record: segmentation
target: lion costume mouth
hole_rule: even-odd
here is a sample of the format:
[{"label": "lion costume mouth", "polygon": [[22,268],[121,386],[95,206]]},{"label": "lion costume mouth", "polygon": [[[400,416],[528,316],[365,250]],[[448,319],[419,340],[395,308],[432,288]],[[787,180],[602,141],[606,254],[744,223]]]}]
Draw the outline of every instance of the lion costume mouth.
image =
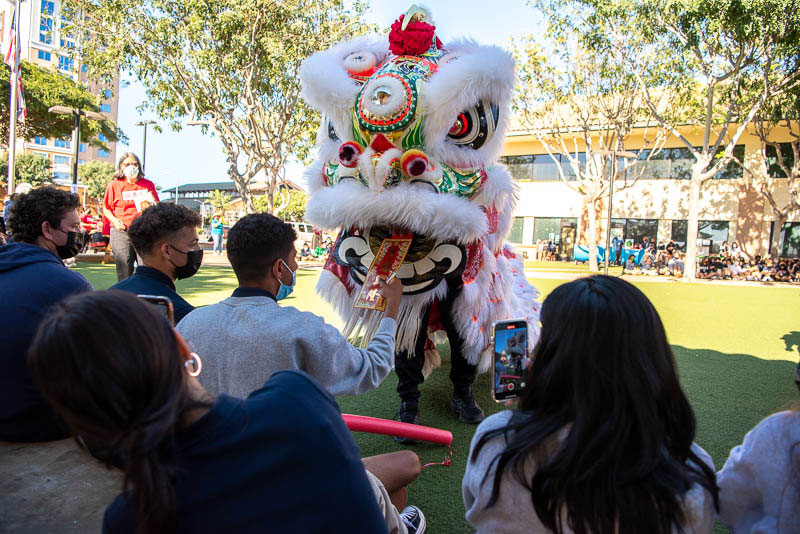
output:
[{"label": "lion costume mouth", "polygon": [[[466,262],[466,251],[463,246],[413,234],[413,239],[408,253],[396,276],[403,284],[403,294],[412,295],[423,293],[433,288],[444,279],[462,276]],[[363,284],[370,266],[384,239],[400,234],[409,236],[410,232],[393,230],[386,226],[377,226],[364,230],[356,229],[342,230],[332,254],[334,261],[338,264],[348,268],[352,280],[359,286]]]}]

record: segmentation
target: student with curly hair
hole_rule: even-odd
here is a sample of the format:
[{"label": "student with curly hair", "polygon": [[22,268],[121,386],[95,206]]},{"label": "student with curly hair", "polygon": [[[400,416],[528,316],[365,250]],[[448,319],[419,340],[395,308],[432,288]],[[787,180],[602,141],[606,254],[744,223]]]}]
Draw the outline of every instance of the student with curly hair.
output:
[{"label": "student with curly hair", "polygon": [[9,229],[13,236],[13,242],[0,247],[0,300],[2,304],[0,336],[0,440],[26,442],[62,439],[68,435],[66,429],[36,388],[25,364],[25,357],[37,327],[47,311],[52,305],[73,294],[92,290],[91,286],[83,276],[66,268],[62,261],[77,254],[83,245],[83,238],[78,211],[80,204],[78,196],[50,187],[43,187],[24,194],[16,194],[9,216]]},{"label": "student with curly hair", "polygon": [[132,276],[114,285],[109,289],[116,289],[138,294],[162,296],[169,298],[173,303],[175,322],[179,321],[195,308],[178,294],[173,281],[190,277],[196,273],[202,263],[203,253],[199,245],[197,227],[201,225],[201,218],[197,213],[187,207],[170,203],[160,203],[144,210],[140,216],[132,222],[128,230],[129,237],[142,261]]},{"label": "student with curly hair", "polygon": [[628,534],[709,533],[713,530],[717,490],[712,459],[694,442],[696,423],[693,411],[680,385],[673,355],[661,321],[652,304],[638,288],[619,278],[593,275],[559,286],[544,301],[541,312],[542,334],[534,349],[534,358],[517,411],[502,411],[484,420],[474,436],[462,487],[467,519],[481,533]]}]

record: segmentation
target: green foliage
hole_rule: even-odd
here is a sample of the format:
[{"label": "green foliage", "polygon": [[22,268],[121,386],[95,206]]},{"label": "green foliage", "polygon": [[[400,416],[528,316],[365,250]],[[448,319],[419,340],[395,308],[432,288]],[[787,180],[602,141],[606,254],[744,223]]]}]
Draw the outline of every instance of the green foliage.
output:
[{"label": "green foliage", "polygon": [[237,184],[247,211],[252,212],[254,208],[248,186],[258,172],[265,171],[269,185],[267,195],[276,193],[280,173],[289,157],[307,158],[320,117],[300,99],[299,66],[306,57],[339,41],[370,30],[358,20],[366,5],[360,1],[350,3],[350,10],[346,9],[344,0],[244,0],[233,3],[226,0],[66,0],[62,3],[68,12],[82,14],[70,29],[76,33],[79,47],[75,52],[88,64],[90,76],[114,72],[117,66],[132,71],[145,87],[148,100],[143,106],[169,122],[174,130],[180,130],[182,118],[205,120],[204,131],[211,130],[221,141],[230,163],[228,174]]},{"label": "green foliage", "polygon": [[[15,157],[15,184],[28,183],[34,187],[47,183],[52,182],[52,168],[49,158],[36,154],[23,154]],[[8,159],[7,155],[0,165],[0,184],[6,185],[8,174]]]},{"label": "green foliage", "polygon": [[[275,209],[275,216],[287,221],[304,221],[307,199],[305,192],[296,190],[284,190],[279,195],[278,205]],[[254,202],[257,212],[265,213],[269,213],[269,198],[265,195],[254,198]]]},{"label": "green foliage", "polygon": [[213,190],[209,195],[206,201],[207,204],[209,204],[215,208],[215,212],[221,212],[224,214],[227,210],[231,202],[231,196],[218,190]]},{"label": "green foliage", "polygon": [[[53,114],[48,111],[51,106],[60,105],[90,111],[99,111],[99,97],[91,93],[80,84],[53,70],[31,63],[23,61],[21,69],[24,87],[24,94],[27,110],[27,116],[24,121],[17,123],[16,135],[27,140],[39,136],[49,138],[70,139],[73,131],[73,117]],[[98,139],[98,134],[102,134],[112,142],[126,139],[113,121],[93,121],[83,116],[81,126],[81,141],[102,148],[107,148],[106,144]],[[0,85],[0,146],[7,147],[9,134],[9,115],[10,85],[5,82]],[[7,81],[10,76],[10,68],[3,63],[0,67],[0,78]]]},{"label": "green foliage", "polygon": [[113,165],[109,162],[91,161],[78,166],[80,181],[87,186],[87,194],[92,198],[102,201],[108,184],[113,179],[114,169]]}]

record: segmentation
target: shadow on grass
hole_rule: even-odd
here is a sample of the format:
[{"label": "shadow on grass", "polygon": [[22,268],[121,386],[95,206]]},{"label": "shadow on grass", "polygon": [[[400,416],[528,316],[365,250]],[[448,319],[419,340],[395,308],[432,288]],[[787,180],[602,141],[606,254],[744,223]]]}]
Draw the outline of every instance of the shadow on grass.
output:
[{"label": "shadow on grass", "polygon": [[[794,364],[787,361],[762,360],[746,354],[728,354],[706,349],[693,349],[673,344],[673,349],[679,369],[682,384],[694,408],[697,419],[697,441],[713,457],[716,469],[722,468],[731,448],[739,444],[747,431],[769,414],[787,408],[798,397],[793,381]],[[452,467],[432,467],[424,470],[420,477],[409,487],[409,503],[419,505],[425,514],[432,532],[473,532],[464,517],[461,483],[475,426],[460,423],[450,411],[448,403],[453,389],[449,379],[449,349],[447,345],[439,345],[443,367],[435,370],[421,388],[422,394],[420,404],[421,424],[451,431],[454,437],[453,444],[454,454]],[[396,394],[397,378],[393,372],[379,388],[359,397],[341,397],[337,399],[343,412],[389,419],[393,419],[400,403]],[[418,453],[423,463],[441,461],[446,451],[443,447],[431,444],[403,447],[394,442],[390,437],[360,433],[354,435],[364,457],[408,448]],[[490,399],[490,374],[479,375],[473,388],[477,400],[488,415],[504,409]],[[727,529],[718,524],[713,532],[719,534],[726,533]]]},{"label": "shadow on grass", "polygon": [[788,333],[781,337],[785,344],[785,350],[788,352],[792,352],[796,350],[800,351],[800,332],[796,331],[791,331],[793,332]]}]

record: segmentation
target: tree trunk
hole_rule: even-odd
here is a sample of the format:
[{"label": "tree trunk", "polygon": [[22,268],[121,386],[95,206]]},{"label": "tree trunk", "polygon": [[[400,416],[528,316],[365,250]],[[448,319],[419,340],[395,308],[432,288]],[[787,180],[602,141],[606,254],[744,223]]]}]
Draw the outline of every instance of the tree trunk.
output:
[{"label": "tree trunk", "polygon": [[597,226],[596,201],[587,202],[587,196],[584,196],[584,204],[586,205],[588,213],[588,226],[587,239],[589,251],[589,269],[593,272],[598,272],[599,268],[597,258],[597,245],[596,238]]},{"label": "tree trunk", "polygon": [[779,254],[779,249],[778,249],[780,242],[781,230],[783,225],[788,218],[786,215],[778,211],[774,211],[775,219],[770,245],[770,256],[773,261],[777,261]]},{"label": "tree trunk", "polygon": [[692,168],[692,177],[690,182],[689,195],[689,207],[686,242],[686,254],[684,260],[684,265],[683,280],[687,282],[695,282],[696,278],[697,248],[697,241],[699,226],[699,210],[700,192],[701,184],[699,176],[706,168],[705,163],[696,163]]}]

